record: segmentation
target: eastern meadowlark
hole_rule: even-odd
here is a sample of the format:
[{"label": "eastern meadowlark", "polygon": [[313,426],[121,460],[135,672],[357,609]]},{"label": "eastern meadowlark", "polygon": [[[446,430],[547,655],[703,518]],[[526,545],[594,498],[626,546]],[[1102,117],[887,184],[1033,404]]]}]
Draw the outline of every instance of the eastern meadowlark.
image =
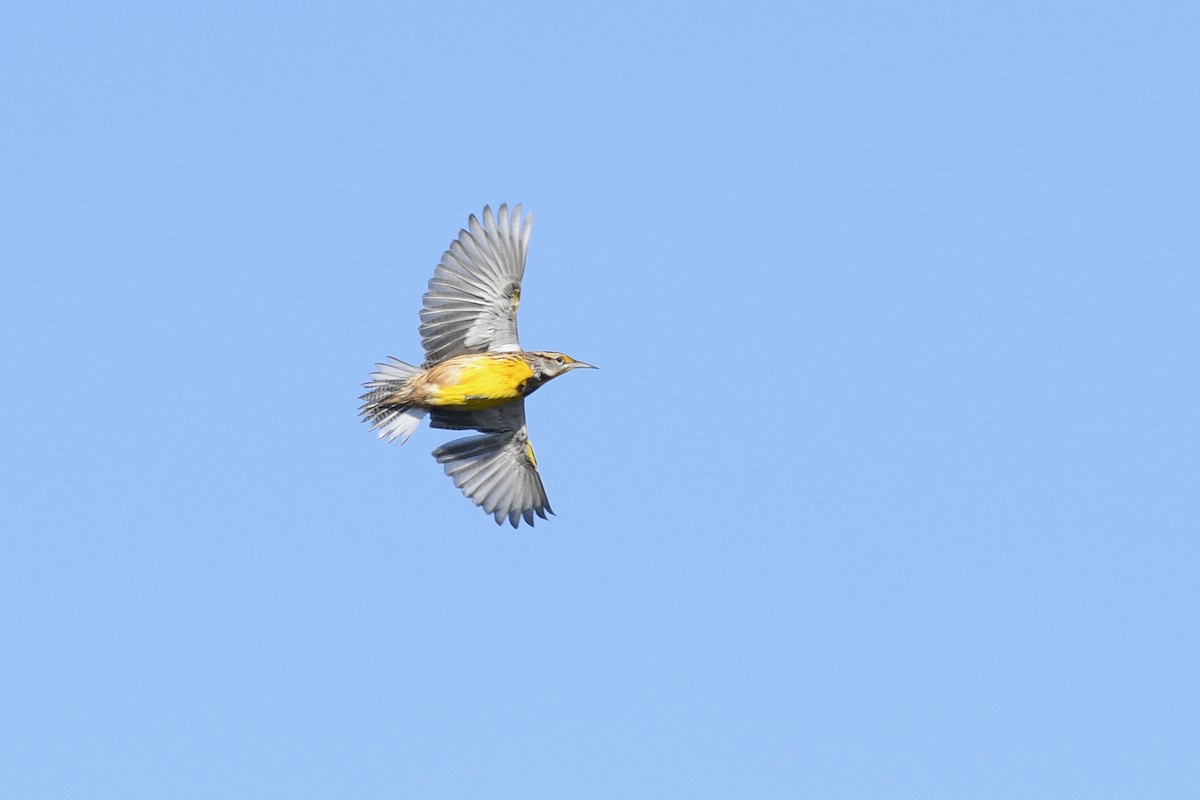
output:
[{"label": "eastern meadowlark", "polygon": [[533,526],[534,514],[546,519],[546,512],[552,513],[536,464],[525,423],[524,398],[546,382],[570,370],[593,366],[556,352],[523,351],[518,341],[516,317],[533,215],[522,217],[520,204],[510,212],[505,203],[495,214],[485,206],[481,222],[474,214],[443,256],[423,298],[419,331],[426,356],[420,368],[391,357],[379,365],[365,385],[361,414],[382,439],[406,441],[429,413],[431,428],[477,431],[481,434],[458,439],[432,451],[461,492],[501,524],[506,518],[515,529],[521,519]]}]

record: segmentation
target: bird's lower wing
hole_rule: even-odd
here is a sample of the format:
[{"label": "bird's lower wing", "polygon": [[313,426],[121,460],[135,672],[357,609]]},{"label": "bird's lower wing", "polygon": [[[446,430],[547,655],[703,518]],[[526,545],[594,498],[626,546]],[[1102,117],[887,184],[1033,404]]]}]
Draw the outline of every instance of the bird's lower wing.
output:
[{"label": "bird's lower wing", "polygon": [[459,430],[476,430],[487,433],[512,431],[524,424],[522,419],[514,423],[511,411],[506,411],[506,406],[478,410],[432,409],[430,413],[430,427],[436,429]]},{"label": "bird's lower wing", "polygon": [[536,462],[524,423],[523,402],[501,407],[510,419],[518,412],[521,424],[517,427],[454,440],[434,451],[433,455],[462,492],[500,524],[507,519],[515,529],[520,519],[533,526],[535,514],[545,519],[547,512],[553,513],[536,467]]}]

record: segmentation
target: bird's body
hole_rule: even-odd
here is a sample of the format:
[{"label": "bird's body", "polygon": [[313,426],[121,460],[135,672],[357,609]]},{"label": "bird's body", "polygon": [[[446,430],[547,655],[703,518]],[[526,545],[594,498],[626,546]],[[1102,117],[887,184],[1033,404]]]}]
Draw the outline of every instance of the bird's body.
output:
[{"label": "bird's body", "polygon": [[556,358],[567,359],[566,363],[572,363],[568,357],[556,353],[522,352],[483,353],[458,356],[422,369],[394,391],[385,386],[363,397],[376,405],[405,405],[429,410],[442,408],[464,411],[482,410],[505,404],[527,396],[552,377],[545,368],[545,362],[554,362]]},{"label": "bird's body", "polygon": [[420,368],[389,357],[367,381],[361,414],[383,438],[405,442],[428,413],[434,428],[481,430],[482,435],[455,440],[433,452],[435,457],[463,492],[499,523],[507,519],[515,528],[521,518],[532,525],[534,513],[544,518],[550,511],[525,426],[524,398],[546,382],[571,369],[592,366],[556,352],[522,351],[517,340],[516,322],[531,216],[522,222],[518,205],[511,215],[503,204],[496,218],[485,206],[482,223],[474,216],[443,256],[423,300],[420,331],[427,358]]},{"label": "bird's body", "polygon": [[465,410],[478,410],[504,404],[523,397],[533,385],[534,371],[524,353],[487,353],[457,357],[430,368],[421,386],[431,407],[443,406]]}]

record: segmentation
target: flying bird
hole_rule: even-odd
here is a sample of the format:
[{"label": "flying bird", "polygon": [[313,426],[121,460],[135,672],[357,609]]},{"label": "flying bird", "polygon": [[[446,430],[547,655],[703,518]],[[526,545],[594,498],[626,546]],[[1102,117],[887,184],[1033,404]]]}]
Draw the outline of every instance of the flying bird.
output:
[{"label": "flying bird", "polygon": [[370,376],[359,412],[382,439],[406,442],[427,414],[432,428],[479,431],[478,435],[456,439],[434,450],[433,455],[463,494],[501,524],[507,519],[515,529],[521,519],[532,526],[535,514],[546,520],[550,507],[527,433],[524,398],[549,380],[574,369],[595,367],[557,352],[523,350],[519,344],[516,319],[533,215],[523,217],[520,204],[510,211],[505,203],[495,214],[485,206],[481,220],[473,215],[442,257],[424,295],[419,330],[426,359],[419,368],[389,356]]}]

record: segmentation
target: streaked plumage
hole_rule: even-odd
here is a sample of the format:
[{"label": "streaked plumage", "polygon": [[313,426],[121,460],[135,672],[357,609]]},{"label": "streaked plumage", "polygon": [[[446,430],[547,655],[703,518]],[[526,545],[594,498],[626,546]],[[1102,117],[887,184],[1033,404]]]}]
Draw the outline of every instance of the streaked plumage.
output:
[{"label": "streaked plumage", "polygon": [[521,351],[515,323],[533,215],[521,218],[521,206],[501,205],[495,215],[485,206],[482,221],[474,215],[442,257],[424,296],[419,330],[426,357],[423,366],[415,367],[392,357],[377,366],[366,385],[361,414],[382,439],[406,441],[429,413],[433,429],[478,430],[481,434],[453,440],[432,453],[463,493],[501,524],[506,518],[515,529],[521,519],[532,526],[535,514],[545,519],[550,509],[525,426],[524,397],[567,370],[592,366],[556,352]]}]

